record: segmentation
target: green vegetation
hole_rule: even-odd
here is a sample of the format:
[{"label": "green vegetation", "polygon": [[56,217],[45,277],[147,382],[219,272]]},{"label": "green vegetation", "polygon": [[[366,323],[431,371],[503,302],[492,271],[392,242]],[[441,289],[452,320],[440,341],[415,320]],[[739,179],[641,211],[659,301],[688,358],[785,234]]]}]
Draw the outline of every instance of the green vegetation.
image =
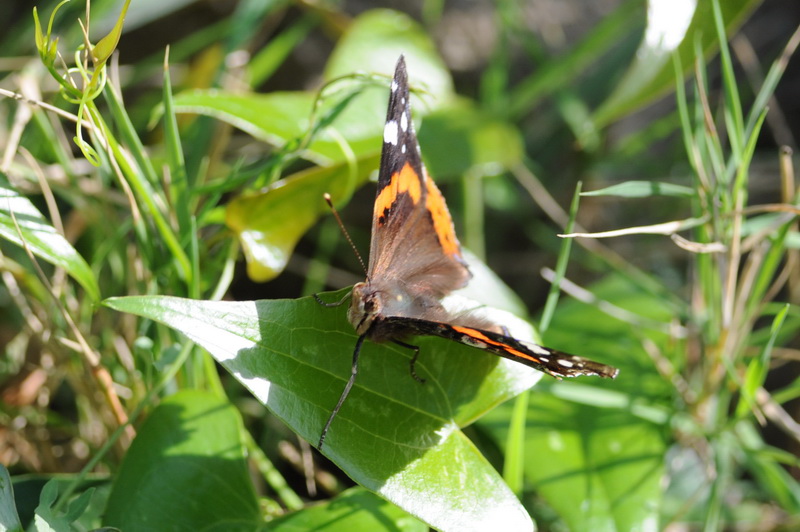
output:
[{"label": "green vegetation", "polygon": [[[2,158],[0,162],[0,336],[0,530],[87,530],[106,525],[124,530],[480,530],[498,526],[513,530],[659,530],[675,523],[703,531],[800,527],[797,445],[800,429],[786,405],[800,396],[796,338],[800,325],[797,216],[800,210],[790,152],[764,143],[769,102],[800,39],[795,32],[753,85],[741,84],[728,42],[759,4],[753,0],[700,0],[694,13],[666,28],[656,2],[627,1],[558,52],[532,25],[526,2],[497,2],[477,20],[492,32],[469,31],[484,40],[457,58],[477,79],[451,73],[446,43],[434,44],[450,14],[443,2],[426,1],[420,20],[387,8],[347,14],[338,3],[240,1],[205,25],[191,27],[192,2],[94,1],[89,7],[74,1],[40,5],[0,38]],[[465,293],[519,335],[620,368],[616,381],[582,378],[561,382],[471,348],[435,338],[419,338],[421,385],[408,376],[409,352],[394,345],[364,344],[358,379],[320,454],[312,448],[347,379],[356,337],[341,308],[323,308],[310,295],[338,302],[363,275],[322,198],[329,192],[363,254],[367,253],[373,187],[368,181],[378,166],[389,77],[401,52],[407,58],[422,152],[429,170],[444,190],[475,276]],[[763,160],[775,163],[765,177],[756,203],[751,166]],[[661,97],[678,104],[656,116],[637,114]],[[134,42],[167,23],[169,36]],[[537,310],[538,333],[523,319]]]}]

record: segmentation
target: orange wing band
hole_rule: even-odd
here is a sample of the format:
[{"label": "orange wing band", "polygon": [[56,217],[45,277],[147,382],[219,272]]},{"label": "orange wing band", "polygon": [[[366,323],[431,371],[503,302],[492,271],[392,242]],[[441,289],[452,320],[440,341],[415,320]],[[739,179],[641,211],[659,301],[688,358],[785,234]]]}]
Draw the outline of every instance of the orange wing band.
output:
[{"label": "orange wing band", "polygon": [[431,213],[434,225],[434,229],[444,252],[450,256],[460,255],[460,249],[451,218],[444,199],[441,193],[434,183],[429,177],[426,181],[427,194],[426,205],[427,210]]},{"label": "orange wing band", "polygon": [[417,174],[409,163],[406,163],[399,172],[392,174],[389,184],[381,190],[376,199],[374,206],[374,215],[375,219],[384,219],[399,195],[405,193],[409,194],[414,204],[420,202],[421,192],[421,177]]},{"label": "orange wing band", "polygon": [[467,327],[453,326],[452,328],[458,332],[492,346],[500,348],[507,353],[533,362],[541,365],[541,360],[531,355],[512,348],[507,345],[489,338],[476,329],[468,328]]}]

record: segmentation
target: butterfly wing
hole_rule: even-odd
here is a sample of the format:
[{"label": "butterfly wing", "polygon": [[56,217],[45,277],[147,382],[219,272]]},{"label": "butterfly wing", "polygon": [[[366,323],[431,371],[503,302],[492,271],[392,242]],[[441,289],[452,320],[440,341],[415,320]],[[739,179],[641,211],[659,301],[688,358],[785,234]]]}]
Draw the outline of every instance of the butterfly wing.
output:
[{"label": "butterfly wing", "polygon": [[417,335],[439,336],[481,349],[536,369],[554,377],[597,376],[608,378],[616,378],[619,369],[601,363],[531,343],[524,343],[511,337],[489,331],[466,326],[453,325],[420,319],[388,317],[383,320],[388,328],[394,326],[394,322]]},{"label": "butterfly wing", "polygon": [[411,118],[408,80],[404,58],[401,56],[397,64],[390,94],[374,212],[368,274],[371,284],[377,288],[401,284],[403,290],[413,297],[422,297],[438,300],[454,290],[464,286],[471,276],[463,259],[451,218],[443,197],[422,164],[418,143]]}]

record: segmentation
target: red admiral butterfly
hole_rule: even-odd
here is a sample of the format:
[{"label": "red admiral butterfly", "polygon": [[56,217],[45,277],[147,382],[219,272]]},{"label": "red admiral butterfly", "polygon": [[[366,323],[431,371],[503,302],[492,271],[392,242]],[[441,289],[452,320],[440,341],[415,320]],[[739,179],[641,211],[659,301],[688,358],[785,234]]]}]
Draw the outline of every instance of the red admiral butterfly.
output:
[{"label": "red admiral butterfly", "polygon": [[405,337],[423,335],[438,336],[488,351],[531,367],[557,378],[590,375],[613,378],[619,373],[616,368],[534,344],[520,341],[506,335],[503,327],[484,318],[466,313],[454,315],[444,308],[441,299],[467,284],[472,276],[463,258],[450,215],[441,192],[427,174],[422,163],[417,139],[411,119],[408,81],[405,60],[400,56],[391,86],[373,218],[370,254],[366,281],[353,286],[348,318],[359,336],[354,350],[351,375],[341,396],[322,430],[319,443],[321,449],[331,424],[355,381],[360,350],[366,337],[375,342],[390,341],[415,351],[411,361],[411,373],[416,380],[423,381],[415,373],[414,365],[420,349],[403,341]]}]

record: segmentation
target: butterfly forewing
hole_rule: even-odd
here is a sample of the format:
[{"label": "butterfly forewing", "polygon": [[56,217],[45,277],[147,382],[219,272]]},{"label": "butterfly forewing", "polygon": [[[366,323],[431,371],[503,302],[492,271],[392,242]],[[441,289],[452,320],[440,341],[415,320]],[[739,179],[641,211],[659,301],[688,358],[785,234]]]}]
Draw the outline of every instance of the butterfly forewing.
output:
[{"label": "butterfly forewing", "polygon": [[501,325],[475,316],[449,314],[441,300],[466,284],[471,276],[464,260],[444,198],[424,168],[411,117],[409,88],[405,62],[402,56],[398,60],[390,92],[377,191],[373,214],[371,244],[367,280],[354,286],[348,318],[360,335],[353,356],[350,377],[341,396],[323,428],[319,443],[320,449],[335,416],[355,382],[359,352],[365,338],[377,341],[389,340],[417,351],[411,360],[411,374],[415,376],[414,363],[420,349],[404,342],[405,337],[417,335],[438,336],[491,352],[557,377],[592,375],[614,378],[618,372],[615,368],[541,346],[522,342],[498,332],[505,329]]},{"label": "butterfly forewing", "polygon": [[398,62],[391,86],[387,116],[384,131],[382,155],[374,210],[368,276],[373,284],[399,279],[412,295],[440,298],[465,285],[471,276],[463,260],[451,218],[441,194],[426,172],[420,157],[419,147],[411,117],[409,88],[405,62],[402,56]]},{"label": "butterfly forewing", "polygon": [[597,376],[615,378],[618,372],[616,368],[573,355],[565,353],[532,343],[522,342],[514,338],[486,330],[469,327],[418,319],[386,317],[385,321],[388,327],[397,321],[417,335],[439,336],[490,352],[549,374],[554,377]]}]

